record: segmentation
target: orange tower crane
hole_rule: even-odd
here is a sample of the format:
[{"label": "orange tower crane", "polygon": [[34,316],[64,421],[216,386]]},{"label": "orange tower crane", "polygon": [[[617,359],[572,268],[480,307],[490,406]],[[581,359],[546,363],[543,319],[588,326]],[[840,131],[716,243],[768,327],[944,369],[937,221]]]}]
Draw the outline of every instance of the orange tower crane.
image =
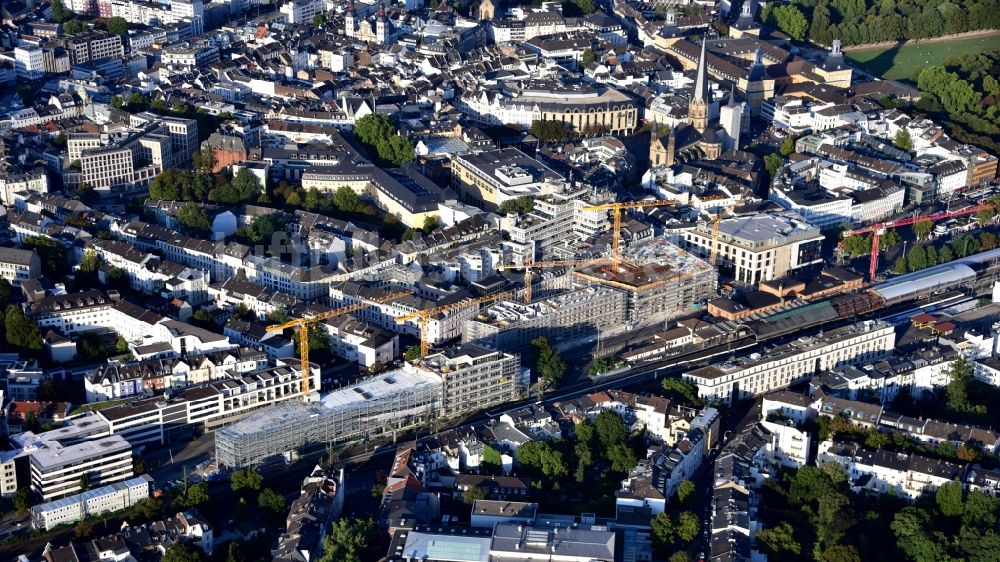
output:
[{"label": "orange tower crane", "polygon": [[279,333],[290,328],[298,328],[301,374],[303,378],[301,387],[303,396],[307,395],[310,390],[309,346],[308,337],[310,326],[322,321],[354,312],[378,304],[388,302],[412,294],[408,291],[392,293],[368,302],[362,302],[338,308],[309,317],[292,319],[281,324],[267,326],[266,332]]},{"label": "orange tower crane", "polygon": [[524,304],[530,304],[532,300],[532,277],[534,268],[573,267],[587,265],[592,265],[611,262],[609,258],[562,260],[534,262],[530,257],[526,257],[523,264],[515,264],[501,265],[497,267],[498,270],[525,269],[524,278]]},{"label": "orange tower crane", "polygon": [[433,316],[472,306],[476,306],[501,300],[514,295],[512,290],[499,293],[477,298],[470,298],[454,303],[424,310],[420,310],[411,314],[396,318],[396,322],[400,324],[413,320],[417,321],[419,327],[420,337],[420,353],[422,358],[429,353],[429,334],[427,333],[429,322]]},{"label": "orange tower crane", "polygon": [[581,210],[588,211],[611,210],[613,219],[612,234],[612,255],[611,263],[617,271],[621,261],[621,250],[620,243],[622,220],[622,211],[628,209],[668,206],[679,204],[680,202],[676,200],[653,200],[651,201],[617,202],[583,207]]}]

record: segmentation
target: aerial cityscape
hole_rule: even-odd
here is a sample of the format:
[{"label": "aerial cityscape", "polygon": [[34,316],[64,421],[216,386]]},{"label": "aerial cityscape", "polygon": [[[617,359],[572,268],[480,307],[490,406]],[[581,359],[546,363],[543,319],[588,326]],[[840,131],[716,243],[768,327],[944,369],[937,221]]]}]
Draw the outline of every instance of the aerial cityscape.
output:
[{"label": "aerial cityscape", "polygon": [[1000,0],[2,0],[0,12],[0,562],[1000,562]]}]

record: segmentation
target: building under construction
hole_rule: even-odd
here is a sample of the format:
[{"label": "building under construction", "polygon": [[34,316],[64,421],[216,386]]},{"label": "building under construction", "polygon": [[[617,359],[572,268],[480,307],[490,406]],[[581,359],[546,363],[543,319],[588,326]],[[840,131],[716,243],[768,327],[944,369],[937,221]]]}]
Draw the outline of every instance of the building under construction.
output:
[{"label": "building under construction", "polygon": [[663,239],[657,238],[628,249],[623,255],[623,260],[617,268],[610,264],[592,265],[584,267],[573,273],[579,284],[596,284],[615,288],[624,292],[626,305],[625,321],[632,327],[647,326],[689,312],[715,295],[717,286],[717,272],[709,264]]},{"label": "building under construction", "polygon": [[626,296],[624,291],[610,287],[594,285],[536,301],[530,304],[513,301],[501,301],[480,312],[475,319],[466,322],[462,341],[469,343],[475,343],[506,352],[519,353],[529,350],[533,339],[543,336],[555,345],[570,346],[596,340],[602,336],[622,330],[626,320]]},{"label": "building under construction", "polygon": [[289,402],[264,409],[216,432],[216,458],[221,465],[234,468],[257,465],[285,454],[299,454],[319,448],[378,437],[421,425],[438,416],[441,409],[442,383],[440,376],[421,370],[400,369],[373,377],[323,396],[319,403]]}]

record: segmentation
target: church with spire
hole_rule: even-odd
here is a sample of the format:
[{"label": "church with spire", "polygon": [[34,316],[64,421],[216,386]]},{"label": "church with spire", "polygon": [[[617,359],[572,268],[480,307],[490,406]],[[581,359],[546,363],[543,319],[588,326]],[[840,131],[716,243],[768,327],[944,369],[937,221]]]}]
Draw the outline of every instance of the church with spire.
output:
[{"label": "church with spire", "polygon": [[348,5],[345,15],[345,35],[356,40],[382,45],[394,43],[398,34],[398,30],[391,19],[387,17],[385,8],[380,6],[375,17],[359,17],[354,4],[352,0]]},{"label": "church with spire", "polygon": [[[734,93],[730,93],[728,105],[720,110],[719,114],[727,118],[713,123],[707,73],[706,40],[702,39],[701,53],[696,72],[695,82],[688,103],[687,115],[685,121],[673,127],[664,134],[654,122],[650,144],[649,155],[650,167],[672,166],[676,163],[693,160],[716,160],[724,150],[738,148],[739,131],[743,104],[736,105]],[[736,117],[737,109],[741,117]]]}]

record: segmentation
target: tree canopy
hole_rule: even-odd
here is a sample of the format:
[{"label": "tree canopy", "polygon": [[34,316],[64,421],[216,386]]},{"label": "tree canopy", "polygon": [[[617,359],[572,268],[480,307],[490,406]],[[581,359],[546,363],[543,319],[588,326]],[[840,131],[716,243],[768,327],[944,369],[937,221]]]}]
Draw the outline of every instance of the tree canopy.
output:
[{"label": "tree canopy", "polygon": [[355,133],[370,151],[374,151],[376,158],[384,164],[386,163],[398,166],[411,161],[414,155],[414,145],[407,137],[398,135],[395,127],[386,115],[372,113],[358,120],[355,125]]},{"label": "tree canopy", "polygon": [[532,341],[532,345],[536,358],[535,362],[537,373],[540,379],[544,381],[547,387],[556,387],[566,371],[567,367],[559,352],[552,348],[547,338],[543,336]]}]

